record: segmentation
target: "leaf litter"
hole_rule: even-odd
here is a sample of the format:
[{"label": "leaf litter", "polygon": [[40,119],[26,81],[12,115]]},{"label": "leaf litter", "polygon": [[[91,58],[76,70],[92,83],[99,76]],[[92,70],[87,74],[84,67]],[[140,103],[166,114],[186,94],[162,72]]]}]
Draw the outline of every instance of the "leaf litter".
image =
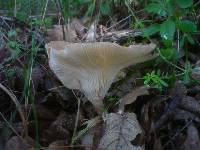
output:
[{"label": "leaf litter", "polygon": [[[131,149],[135,150],[152,149],[172,149],[172,147],[176,147],[176,149],[189,150],[198,150],[200,145],[199,142],[199,115],[200,111],[198,106],[200,99],[198,85],[195,90],[193,86],[177,85],[170,91],[167,90],[166,93],[155,93],[163,98],[157,100],[153,90],[145,87],[133,88],[135,83],[135,76],[134,79],[129,82],[130,85],[124,84],[121,85],[122,89],[120,91],[116,88],[109,92],[110,95],[119,95],[119,97],[123,99],[131,112],[125,112],[121,114],[117,113],[108,113],[105,117],[99,128],[93,128],[94,132],[95,132],[92,137],[88,138],[89,144],[94,144],[93,148],[114,149]],[[41,125],[40,130],[41,139],[39,140],[40,144],[49,148],[57,149],[61,145],[64,147],[71,145],[65,141],[70,141],[70,134],[73,132],[76,107],[73,106],[76,100],[70,93],[70,90],[63,95],[63,90],[49,90],[58,86],[62,86],[58,80],[52,75],[45,61],[39,58],[46,58],[46,54],[42,53],[39,53],[37,58],[39,63],[34,66],[32,79],[35,86],[36,108],[39,118],[38,118]],[[29,137],[23,140],[16,136],[9,134],[1,136],[1,144],[7,147],[5,149],[12,150],[14,145],[17,150],[31,148],[35,147],[35,142],[34,127],[28,126],[29,130],[31,130]],[[20,68],[17,73],[18,75],[23,74],[23,68],[27,62],[26,55],[22,55],[24,50],[20,51],[19,56],[19,60],[12,61],[9,59],[11,50],[3,44],[1,44],[0,53],[0,67],[6,70],[15,67]],[[23,82],[19,82],[19,78],[13,78],[9,81],[2,71],[0,74],[0,81],[2,82],[13,90],[15,95],[19,98],[23,88]],[[88,30],[82,24],[79,20],[75,20],[75,25],[71,26],[70,30],[74,41],[79,41],[85,37]],[[8,96],[0,90],[0,99],[3,103],[0,104],[1,112],[5,112],[5,116],[9,118],[9,112],[13,112],[13,107]],[[25,23],[23,29],[20,33],[19,37],[22,45],[28,42],[28,37],[27,33],[32,33]],[[56,26],[46,35],[55,35],[54,39],[46,39],[49,40],[63,39],[61,26]],[[133,140],[143,132],[142,127],[152,130],[145,130],[145,145],[134,145]],[[18,116],[16,119],[12,124],[17,132],[22,133],[23,127]],[[199,63],[197,62],[192,73],[193,78],[198,79],[199,77]],[[88,115],[86,108],[81,108],[81,114],[84,119],[89,119],[93,115]],[[103,34],[114,35],[118,32],[110,33],[104,29],[103,33],[99,34],[99,40]],[[22,27],[23,23],[9,21],[8,24],[14,24],[17,26]],[[42,43],[44,40],[43,36],[37,36],[38,43]],[[0,130],[5,129],[5,124],[0,119]],[[147,122],[143,121],[143,109],[148,120]],[[159,123],[159,128],[153,130],[152,126]],[[175,95],[178,95],[180,101],[173,100]],[[60,109],[66,111],[65,115],[60,113]],[[85,126],[78,126],[80,132]],[[116,81],[116,85],[122,81],[121,79]],[[144,95],[150,95],[148,97],[139,98]],[[97,134],[99,134],[99,139],[95,140]],[[90,128],[83,135],[90,132]],[[137,111],[137,108],[142,108],[141,111]],[[60,133],[56,132],[57,128],[59,128]],[[5,43],[6,39],[2,39],[3,43]],[[52,139],[48,139],[49,135],[51,135]],[[59,137],[62,137],[64,134],[63,138],[59,141]],[[0,39],[4,38],[0,34]],[[117,41],[121,38],[113,39]],[[19,124],[16,129],[15,124]],[[94,143],[90,142],[94,139]],[[78,138],[76,143],[79,143]],[[138,72],[141,74],[142,70]],[[179,147],[181,143],[183,146]],[[99,30],[97,24],[97,30]],[[32,117],[28,118],[32,120]],[[95,133],[99,131],[101,133]],[[126,80],[127,76],[124,77]],[[94,112],[89,113],[94,114]]]}]

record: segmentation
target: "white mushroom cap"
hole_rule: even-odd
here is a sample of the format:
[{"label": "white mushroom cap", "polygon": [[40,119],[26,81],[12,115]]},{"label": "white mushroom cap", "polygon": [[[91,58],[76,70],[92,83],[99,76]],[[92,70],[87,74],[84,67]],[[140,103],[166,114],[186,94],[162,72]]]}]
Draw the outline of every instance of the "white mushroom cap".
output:
[{"label": "white mushroom cap", "polygon": [[120,70],[131,65],[155,58],[155,55],[152,55],[151,53],[155,47],[155,44],[139,45],[132,45],[128,47],[124,47],[119,45],[115,43],[104,42],[84,43],[69,43],[62,41],[52,41],[44,46],[48,51],[49,63],[50,67],[65,86],[71,89],[78,89],[83,92],[90,102],[91,101],[96,108],[102,107],[103,103],[102,101],[115,77]]}]

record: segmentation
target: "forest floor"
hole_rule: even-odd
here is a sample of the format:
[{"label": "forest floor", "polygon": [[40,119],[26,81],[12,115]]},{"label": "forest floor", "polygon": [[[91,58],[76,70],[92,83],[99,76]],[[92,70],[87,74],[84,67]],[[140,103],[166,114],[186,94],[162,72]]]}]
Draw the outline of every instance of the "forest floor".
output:
[{"label": "forest floor", "polygon": [[[0,136],[0,150],[44,149],[57,150],[78,149],[96,149],[104,131],[105,131],[103,119],[99,119],[95,122],[94,118],[98,116],[97,112],[90,102],[88,102],[78,90],[71,90],[65,87],[61,83],[49,67],[47,54],[44,45],[50,41],[63,39],[62,25],[47,30],[35,28],[24,22],[18,20],[0,16],[0,26],[1,30],[0,39]],[[118,113],[118,102],[122,98],[128,101],[124,108],[124,113],[135,113],[138,121],[143,131],[137,137],[130,141],[133,145],[150,150],[200,150],[200,140],[199,136],[200,130],[200,86],[197,82],[192,82],[185,84],[179,79],[175,77],[173,85],[165,87],[161,90],[157,88],[144,86],[142,77],[147,73],[157,69],[164,70],[170,69],[169,64],[159,64],[159,61],[150,61],[150,63],[145,63],[127,68],[122,71],[122,75],[114,82],[105,98],[105,103],[108,113]],[[140,30],[126,30],[126,26],[123,26],[121,30],[119,28],[106,33],[106,37],[101,35],[108,29],[98,23],[97,30],[98,37],[96,41],[105,41],[116,42],[122,45],[127,44],[128,37],[133,35],[136,42],[141,42]],[[71,31],[76,34],[71,41],[77,42],[84,37],[91,38],[91,33],[93,39],[93,32],[89,31],[90,27],[85,28],[77,18],[71,25]],[[196,72],[191,72],[191,78],[200,79],[200,53],[194,50],[189,52],[188,56],[193,66],[197,67]],[[189,45],[189,49],[199,49],[199,44],[194,45]],[[82,137],[89,132],[94,135],[86,139]],[[185,66],[183,59],[179,59],[179,64]],[[81,98],[81,105],[77,104]],[[89,124],[92,127],[85,127]],[[94,125],[90,124],[94,121]]]}]

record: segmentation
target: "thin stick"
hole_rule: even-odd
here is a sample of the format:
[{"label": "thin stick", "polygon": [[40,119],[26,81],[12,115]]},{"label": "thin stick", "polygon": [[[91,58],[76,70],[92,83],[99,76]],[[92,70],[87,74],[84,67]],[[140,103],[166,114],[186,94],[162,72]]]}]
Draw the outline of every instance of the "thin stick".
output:
[{"label": "thin stick", "polygon": [[78,124],[80,112],[80,104],[81,102],[80,97],[79,99],[73,90],[72,91],[74,95],[78,101],[78,108],[76,118],[75,127],[73,133],[71,144],[72,147],[73,145],[73,140],[77,131]]},{"label": "thin stick", "polygon": [[7,93],[16,106],[17,109],[21,118],[23,126],[24,126],[24,131],[25,137],[28,137],[28,130],[26,120],[24,116],[24,114],[22,110],[21,106],[17,99],[15,95],[3,85],[0,83],[0,88],[6,93]]},{"label": "thin stick", "polygon": [[5,122],[9,127],[17,136],[23,140],[23,139],[12,126],[7,120],[1,112],[0,113],[1,118],[2,117]]},{"label": "thin stick", "polygon": [[47,8],[49,1],[50,0],[46,0],[46,2],[44,10],[42,17],[42,21],[43,21],[46,13]]},{"label": "thin stick", "polygon": [[15,7],[14,5],[14,17],[16,18],[17,11],[17,7],[16,0],[14,2]]}]

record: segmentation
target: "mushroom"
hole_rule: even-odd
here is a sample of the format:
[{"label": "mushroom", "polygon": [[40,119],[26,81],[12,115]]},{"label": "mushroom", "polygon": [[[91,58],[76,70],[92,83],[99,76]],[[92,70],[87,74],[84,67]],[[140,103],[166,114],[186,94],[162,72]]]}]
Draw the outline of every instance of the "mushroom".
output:
[{"label": "mushroom", "polygon": [[84,93],[88,100],[100,111],[103,107],[103,99],[105,96],[115,77],[120,70],[126,67],[149,60],[155,58],[156,55],[151,54],[151,53],[155,47],[154,43],[143,45],[132,45],[128,47],[124,47],[119,45],[115,43],[105,42],[83,43],[70,43],[62,41],[52,41],[46,44],[45,46],[48,52],[49,62],[50,67],[56,75],[65,86],[70,89],[77,89]]}]

